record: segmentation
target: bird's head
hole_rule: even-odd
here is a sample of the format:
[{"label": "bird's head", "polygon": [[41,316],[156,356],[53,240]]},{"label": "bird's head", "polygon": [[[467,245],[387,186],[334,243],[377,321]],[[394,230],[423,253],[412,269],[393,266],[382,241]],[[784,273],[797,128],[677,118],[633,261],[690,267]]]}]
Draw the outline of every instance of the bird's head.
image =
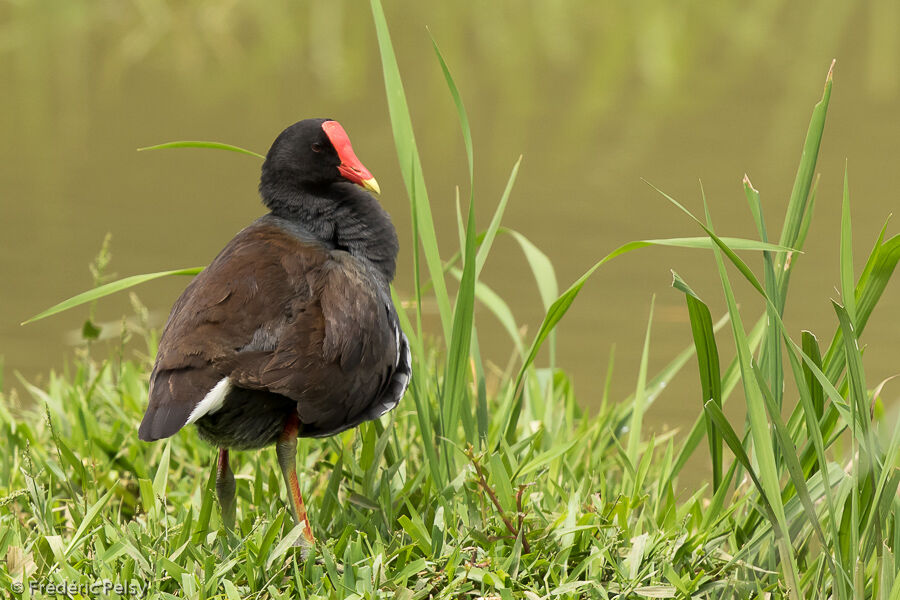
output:
[{"label": "bird's head", "polygon": [[313,189],[346,180],[375,193],[379,193],[378,183],[356,156],[346,132],[338,122],[330,119],[306,119],[293,124],[280,133],[269,150],[262,168],[261,187],[265,199],[265,189],[273,186],[277,188],[290,187]]}]

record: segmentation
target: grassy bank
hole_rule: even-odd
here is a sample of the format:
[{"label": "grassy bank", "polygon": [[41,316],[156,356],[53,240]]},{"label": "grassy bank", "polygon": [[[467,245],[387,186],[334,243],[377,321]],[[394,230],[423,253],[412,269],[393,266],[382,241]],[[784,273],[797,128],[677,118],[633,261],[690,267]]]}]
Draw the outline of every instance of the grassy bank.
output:
[{"label": "grassy bank", "polygon": [[[468,202],[458,200],[459,238],[454,251],[440,250],[400,76],[379,1],[371,0],[399,164],[408,192],[413,225],[415,289],[409,298],[395,298],[414,354],[412,384],[405,400],[390,416],[328,440],[300,440],[300,483],[320,542],[315,555],[305,561],[290,543],[295,539],[273,450],[236,454],[238,538],[225,536],[213,494],[214,452],[186,430],[164,443],[144,444],[136,440],[156,338],[150,330],[130,333],[147,340],[146,352],[130,359],[123,350],[81,354],[68,374],[51,376],[45,387],[25,386],[34,400],[17,406],[6,392],[0,402],[0,429],[7,446],[0,462],[0,588],[30,598],[32,584],[119,582],[156,597],[248,598],[343,597],[699,597],[720,598],[773,597],[900,598],[898,545],[900,429],[881,424],[880,385],[866,381],[859,339],[900,257],[900,238],[879,236],[862,273],[853,273],[849,189],[845,184],[840,245],[842,301],[834,302],[835,329],[819,338],[807,331],[794,338],[781,321],[816,202],[815,167],[832,87],[831,72],[810,122],[795,183],[779,235],[768,233],[759,194],[745,178],[743,192],[760,239],[718,238],[708,211],[699,219],[670,197],[694,237],[637,241],[611,251],[561,293],[551,263],[527,238],[500,225],[516,179],[517,165],[486,229],[475,223],[474,152],[461,96],[436,45],[434,54],[456,104],[469,164]],[[622,255],[654,246],[685,247],[714,253],[728,313],[716,324],[700,294],[676,274],[673,285],[685,295],[694,339],[659,373],[648,373],[650,324],[633,395],[609,399],[592,415],[582,410],[564,370],[554,364],[554,329],[596,269]],[[533,337],[524,337],[506,303],[479,278],[498,235],[510,235],[521,247],[545,303],[546,317]],[[657,437],[644,436],[642,417],[680,369],[697,370],[700,384],[696,397],[670,399],[697,410],[694,428]],[[508,372],[490,378],[479,351],[475,304],[484,304],[509,332],[514,359]],[[688,497],[675,494],[677,479],[690,458],[700,454],[711,463],[712,481]],[[746,322],[731,286],[737,276],[766,304],[766,313]],[[153,277],[143,277],[98,288],[41,315],[85,303]],[[739,385],[748,413],[741,426],[728,422],[721,408]],[[441,319],[438,331],[427,336],[422,326],[422,298],[434,299]],[[718,346],[734,343],[736,358],[729,364],[720,363]],[[537,361],[546,345],[550,362]]]}]

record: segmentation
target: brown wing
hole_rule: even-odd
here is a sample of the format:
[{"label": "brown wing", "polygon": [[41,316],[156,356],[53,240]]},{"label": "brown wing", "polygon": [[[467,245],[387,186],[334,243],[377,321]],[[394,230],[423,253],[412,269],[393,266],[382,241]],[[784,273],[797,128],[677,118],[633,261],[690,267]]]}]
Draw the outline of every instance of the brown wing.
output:
[{"label": "brown wing", "polygon": [[398,362],[392,327],[396,327],[385,282],[366,264],[343,252],[334,251],[269,217],[264,217],[237,235],[205,270],[191,282],[173,308],[162,337],[150,384],[150,402],[139,431],[140,439],[152,440],[170,436],[179,430],[207,393],[226,376],[234,386],[277,393],[297,401],[300,420],[315,430],[335,426],[364,412],[377,398],[380,389]]}]

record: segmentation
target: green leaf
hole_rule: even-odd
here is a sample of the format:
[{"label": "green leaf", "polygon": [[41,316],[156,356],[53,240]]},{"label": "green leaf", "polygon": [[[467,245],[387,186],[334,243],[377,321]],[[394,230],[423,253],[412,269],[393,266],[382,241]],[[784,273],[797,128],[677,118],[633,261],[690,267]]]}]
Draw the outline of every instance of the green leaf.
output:
[{"label": "green leaf", "polygon": [[487,230],[481,242],[476,260],[476,279],[480,274],[482,269],[486,261],[496,235],[500,228],[502,218],[505,212],[506,207],[522,161],[521,155],[513,167],[504,190],[499,201]]},{"label": "green leaf", "polygon": [[21,323],[22,326],[45,318],[67,310],[152,280],[168,276],[183,275],[194,276],[201,272],[205,267],[189,268],[130,276],[95,288],[79,294],[55,305]]},{"label": "green leaf", "polygon": [[[673,271],[673,286],[685,294],[693,338],[696,350],[701,383],[702,405],[711,401],[721,409],[723,403],[721,377],[718,350],[710,311],[705,303],[700,299],[680,276]],[[709,443],[713,475],[713,489],[718,490],[722,480],[723,459],[721,435],[711,422],[707,420],[707,434]]]},{"label": "green leaf", "polygon": [[857,324],[856,311],[856,302],[855,293],[852,245],[852,235],[848,173],[848,168],[845,164],[845,170],[843,184],[843,191],[841,221],[840,254],[840,267],[841,289],[844,306],[849,316],[851,324]]},{"label": "green leaf", "polygon": [[[799,460],[796,447],[791,439],[780,413],[780,409],[776,404],[763,379],[759,369],[754,369],[754,373],[763,396],[769,416],[775,429],[776,438],[781,446],[781,454],[808,521],[823,547],[828,548],[829,544],[822,529],[812,500],[807,486],[806,479]],[[837,578],[837,572],[831,555],[826,553],[825,557],[835,579]]]},{"label": "green leaf", "polygon": [[[824,392],[821,386],[815,378],[810,368],[804,364],[802,367],[803,376],[810,394],[815,416],[817,420],[823,416],[824,410]],[[812,332],[805,330],[801,332],[801,338],[802,352],[811,359],[820,370],[822,369],[822,360],[817,338]]]},{"label": "green leaf", "polygon": [[[822,98],[815,106],[811,117],[798,168],[791,194],[779,244],[785,246],[794,246],[799,238],[807,205],[807,201],[814,176],[833,83],[834,60],[827,75]],[[780,272],[779,280],[780,290],[779,295],[783,297],[786,293],[786,289],[789,272],[782,269],[775,269]],[[779,262],[779,266],[783,266],[787,258],[783,256]]]},{"label": "green leaf", "polygon": [[553,302],[559,295],[557,277],[551,260],[525,236],[517,231],[505,228],[505,232],[509,233],[518,242],[527,261],[537,284],[543,307],[545,311],[549,309]]},{"label": "green leaf", "polygon": [[306,525],[301,523],[294,526],[274,548],[266,561],[266,569],[271,568],[272,564],[285,554],[304,533]]},{"label": "green leaf", "polygon": [[118,484],[115,484],[96,502],[88,509],[66,549],[64,554],[67,556],[81,543],[82,537],[112,497],[118,488]]},{"label": "green leaf", "polygon": [[415,522],[408,515],[402,515],[398,518],[398,522],[403,529],[413,540],[419,548],[425,555],[429,555],[432,545],[432,541],[429,533],[424,524],[418,516],[414,514]]},{"label": "green leaf", "polygon": [[171,444],[171,440],[166,440],[163,451],[152,486],[155,497],[165,497],[168,477],[170,458]]},{"label": "green leaf", "polygon": [[216,142],[202,141],[173,141],[151,146],[138,148],[137,151],[144,151],[164,149],[185,148],[193,148],[214,149],[227,151],[244,154],[256,157],[260,159],[265,159],[265,156],[260,154],[234,145]]},{"label": "green leaf", "polygon": [[649,354],[651,330],[655,301],[655,295],[651,299],[650,309],[639,369],[638,379],[634,397],[627,449],[628,460],[633,464],[638,464],[638,453],[641,436],[644,412],[646,408],[646,391],[647,369]]},{"label": "green leaf", "polygon": [[472,138],[467,114],[457,87],[434,37],[429,30],[434,50],[442,70],[452,98],[456,107],[464,142],[465,149],[468,163],[470,185],[474,185],[474,156]]},{"label": "green leaf", "polygon": [[[465,238],[465,250],[463,271],[457,295],[444,382],[441,407],[443,422],[443,435],[454,439],[460,410],[469,410],[468,404],[464,402],[474,318],[475,280],[475,240],[477,233],[475,229],[474,200],[469,206]],[[453,478],[453,450],[448,446],[445,450],[445,461],[448,481]]]},{"label": "green leaf", "polygon": [[411,208],[417,239],[421,244],[434,289],[446,343],[449,348],[451,336],[452,320],[450,300],[446,287],[434,224],[423,173],[402,81],[383,8],[380,0],[370,0],[371,7],[381,60],[388,107],[399,165],[410,200]]}]

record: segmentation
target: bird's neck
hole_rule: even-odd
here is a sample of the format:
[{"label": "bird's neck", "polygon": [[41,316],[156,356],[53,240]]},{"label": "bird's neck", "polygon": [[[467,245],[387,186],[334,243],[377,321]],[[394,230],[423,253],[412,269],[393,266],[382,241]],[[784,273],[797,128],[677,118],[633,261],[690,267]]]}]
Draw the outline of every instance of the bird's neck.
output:
[{"label": "bird's neck", "polygon": [[315,189],[290,189],[261,186],[263,201],[273,214],[298,224],[324,243],[369,261],[390,281],[394,278],[398,248],[397,234],[388,214],[384,211],[375,198],[357,186],[349,183],[339,183]]}]

